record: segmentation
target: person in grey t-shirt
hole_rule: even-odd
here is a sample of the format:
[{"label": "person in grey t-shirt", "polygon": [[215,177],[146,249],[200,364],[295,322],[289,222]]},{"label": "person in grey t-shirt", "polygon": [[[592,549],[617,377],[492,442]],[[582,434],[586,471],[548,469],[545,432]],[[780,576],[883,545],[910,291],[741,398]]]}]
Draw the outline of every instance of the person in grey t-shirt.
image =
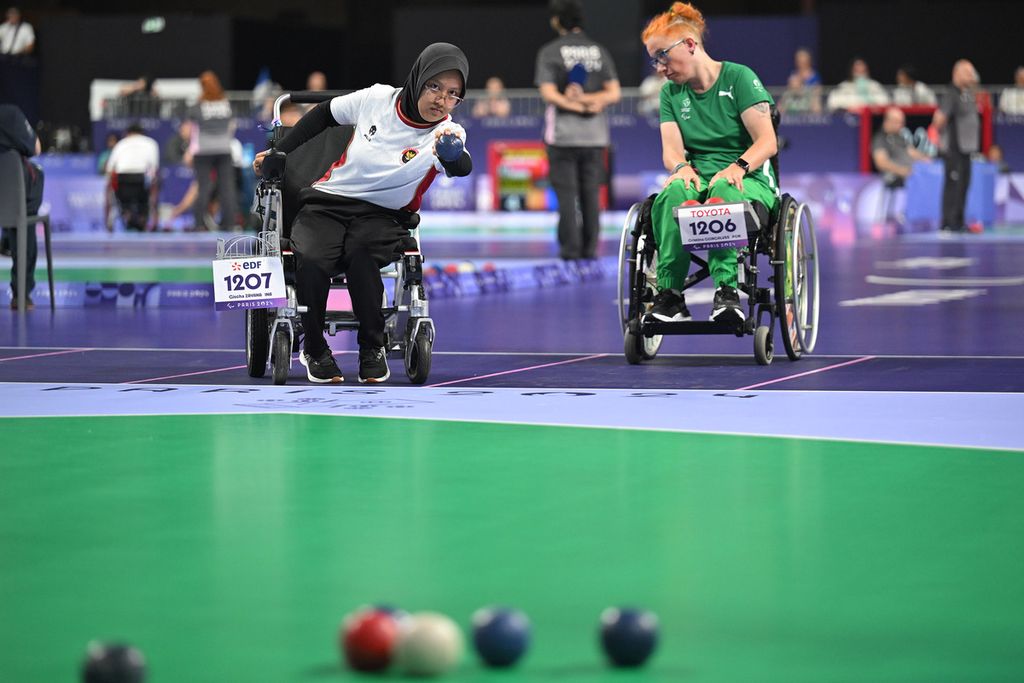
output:
[{"label": "person in grey t-shirt", "polygon": [[216,173],[220,207],[221,211],[220,226],[221,230],[232,230],[237,224],[236,210],[235,175],[231,154],[231,142],[234,138],[235,124],[230,104],[215,72],[205,71],[200,76],[201,93],[199,101],[189,112],[189,119],[193,122],[191,143],[187,154],[191,158],[198,188],[198,197],[193,207],[195,218],[195,229],[202,230],[205,225],[205,215],[214,185],[212,173]]},{"label": "person in grey t-shirt", "polygon": [[[605,157],[610,138],[606,107],[619,101],[621,94],[614,63],[608,51],[583,32],[582,6],[579,0],[550,0],[551,26],[560,36],[537,51],[535,82],[546,105],[543,135],[549,158],[549,176],[559,204],[558,236],[561,258],[568,260],[596,258],[600,228],[599,205],[600,187],[606,176]],[[576,201],[579,201],[582,225],[577,224]]]},{"label": "person in grey t-shirt", "polygon": [[872,159],[877,170],[883,174],[883,180],[886,185],[892,187],[900,187],[911,173],[914,161],[926,161],[930,158],[918,150],[911,144],[909,131],[904,130],[906,121],[904,112],[898,107],[893,106],[886,109],[883,119],[882,128],[875,135],[872,142]]},{"label": "person in grey t-shirt", "polygon": [[953,89],[942,97],[933,118],[933,124],[940,132],[940,146],[945,165],[945,178],[942,202],[942,231],[965,232],[964,212],[971,173],[971,154],[979,151],[980,119],[975,92],[978,81],[977,72],[970,61],[963,59],[955,63],[952,74]]}]

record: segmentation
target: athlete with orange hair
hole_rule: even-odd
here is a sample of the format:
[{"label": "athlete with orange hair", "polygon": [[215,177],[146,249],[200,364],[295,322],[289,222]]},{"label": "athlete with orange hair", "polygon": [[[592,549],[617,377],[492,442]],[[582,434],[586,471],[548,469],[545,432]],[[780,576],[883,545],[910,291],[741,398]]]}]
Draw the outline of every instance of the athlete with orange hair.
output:
[{"label": "athlete with orange hair", "polygon": [[[773,211],[778,202],[777,179],[769,161],[777,153],[777,141],[771,119],[770,106],[775,102],[750,67],[712,59],[704,49],[705,23],[701,12],[690,3],[675,2],[670,9],[651,20],[641,36],[654,68],[668,79],[660,94],[660,126],[664,166],[671,172],[663,190],[657,195],[652,208],[653,227],[658,247],[657,275],[659,290],[650,315],[665,322],[691,319],[681,291],[690,265],[690,253],[684,250],[672,209],[686,202],[737,202],[757,200]],[[717,285],[711,320],[740,324],[745,317],[737,291],[737,256],[734,248],[710,249],[708,259],[711,275]]]}]

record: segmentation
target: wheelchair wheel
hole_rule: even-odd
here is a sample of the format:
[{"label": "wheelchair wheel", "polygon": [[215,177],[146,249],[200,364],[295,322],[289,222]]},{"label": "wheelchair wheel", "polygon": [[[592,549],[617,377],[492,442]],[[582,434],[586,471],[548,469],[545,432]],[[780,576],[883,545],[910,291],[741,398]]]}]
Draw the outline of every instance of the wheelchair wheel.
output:
[{"label": "wheelchair wheel", "polygon": [[249,377],[260,378],[265,375],[269,349],[269,309],[247,309],[245,315],[245,333],[247,370]]},{"label": "wheelchair wheel", "polygon": [[432,354],[432,343],[428,331],[420,331],[414,340],[408,340],[405,355],[405,367],[408,378],[414,384],[423,384],[427,379],[431,368]]},{"label": "wheelchair wheel", "polygon": [[761,325],[756,328],[754,336],[754,353],[757,364],[765,366],[769,365],[773,362],[774,353],[772,331],[770,327],[766,325]]},{"label": "wheelchair wheel", "polygon": [[812,218],[806,204],[800,203],[786,194],[783,199],[776,231],[774,285],[783,342],[787,355],[791,360],[798,360],[803,354],[812,352],[816,343],[818,324],[819,292],[819,274],[816,239]]},{"label": "wheelchair wheel", "polygon": [[641,204],[633,204],[627,215],[620,240],[617,289],[620,318],[624,335],[624,350],[627,360],[631,364],[653,359],[656,355],[662,342],[662,334],[647,338],[639,333],[640,321],[646,313],[653,298],[655,286],[657,255],[644,253],[648,237],[636,224],[639,219]]},{"label": "wheelchair wheel", "polygon": [[273,339],[271,361],[273,367],[272,376],[274,385],[281,385],[285,384],[290,370],[292,342],[289,334],[286,329],[279,327],[274,334]]}]

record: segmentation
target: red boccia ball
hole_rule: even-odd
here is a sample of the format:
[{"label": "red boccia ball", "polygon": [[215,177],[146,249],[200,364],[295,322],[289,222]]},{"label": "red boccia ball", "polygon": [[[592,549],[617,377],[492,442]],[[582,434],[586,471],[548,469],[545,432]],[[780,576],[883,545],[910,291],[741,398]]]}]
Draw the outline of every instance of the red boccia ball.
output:
[{"label": "red boccia ball", "polygon": [[387,668],[391,662],[399,631],[398,623],[392,615],[381,611],[369,610],[355,614],[342,625],[341,644],[346,661],[351,668],[360,671],[379,671]]}]

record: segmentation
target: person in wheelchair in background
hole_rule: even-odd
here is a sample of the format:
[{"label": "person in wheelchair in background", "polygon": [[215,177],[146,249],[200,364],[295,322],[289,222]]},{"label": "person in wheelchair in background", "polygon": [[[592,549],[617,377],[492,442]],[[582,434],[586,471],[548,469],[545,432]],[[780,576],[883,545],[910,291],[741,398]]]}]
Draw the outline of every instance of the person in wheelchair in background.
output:
[{"label": "person in wheelchair in background", "polygon": [[126,230],[142,231],[153,227],[157,195],[160,152],[158,142],[146,135],[139,124],[134,123],[125,130],[125,135],[112,149],[105,168],[109,185],[117,201]]},{"label": "person in wheelchair in background", "polygon": [[[401,255],[422,196],[438,173],[463,177],[472,171],[472,160],[466,150],[454,161],[441,161],[434,144],[442,134],[451,133],[465,141],[465,130],[451,121],[451,111],[464,99],[468,75],[468,60],[459,48],[447,43],[433,43],[421,52],[401,89],[379,84],[320,103],[307,112],[277,145],[276,151],[289,153],[330,126],[349,124],[355,128],[350,145],[324,176],[300,193],[301,207],[292,226],[291,240],[296,259],[295,286],[299,304],[307,307],[302,316],[305,349],[299,357],[311,382],[336,384],[344,379],[323,334],[331,277],[344,271],[358,324],[359,382],[384,382],[390,375],[384,345],[385,320],[381,308],[384,290],[379,270]],[[269,150],[257,155],[252,166],[258,176]]]},{"label": "person in wheelchair in background", "polygon": [[[690,320],[682,289],[689,270],[690,254],[683,249],[678,225],[673,214],[674,206],[707,203],[759,202],[771,213],[778,205],[778,180],[769,161],[777,152],[777,142],[771,115],[773,99],[751,68],[739,64],[712,59],[704,49],[705,23],[701,12],[690,3],[675,2],[669,10],[650,20],[641,37],[656,70],[668,77],[660,95],[660,125],[663,159],[670,176],[652,204],[651,217],[658,250],[657,275],[658,292],[649,315],[664,322]],[[716,286],[711,321],[740,325],[746,318],[737,291],[737,253],[735,248],[709,249],[709,269]]]}]

